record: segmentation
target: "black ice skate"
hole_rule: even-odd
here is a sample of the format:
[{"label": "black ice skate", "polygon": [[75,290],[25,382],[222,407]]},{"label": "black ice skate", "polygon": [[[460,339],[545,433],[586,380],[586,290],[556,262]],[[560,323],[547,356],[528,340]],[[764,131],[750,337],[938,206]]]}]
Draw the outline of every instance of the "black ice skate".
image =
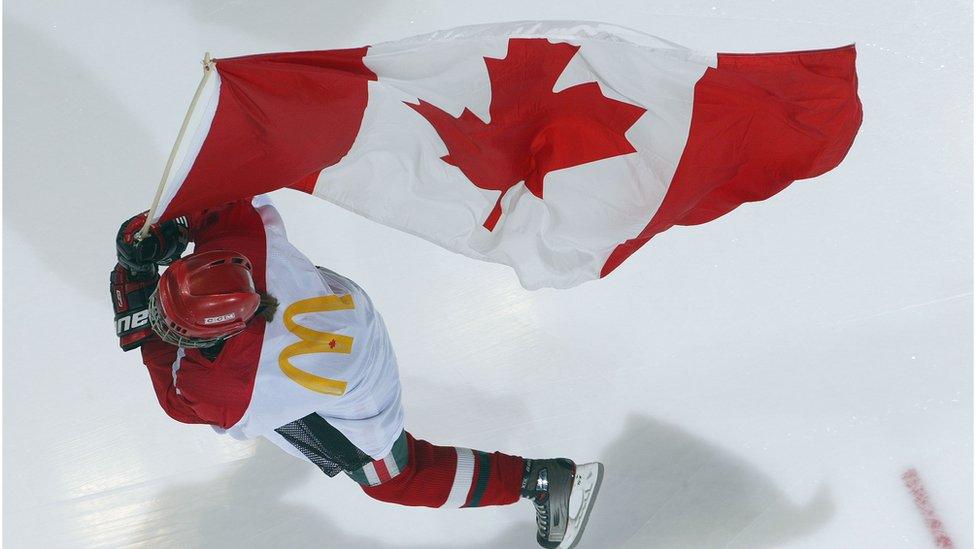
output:
[{"label": "black ice skate", "polygon": [[577,546],[596,498],[603,474],[603,466],[599,462],[577,465],[569,459],[557,458],[555,459],[526,460],[521,492],[522,497],[531,499],[536,508],[537,520],[537,542],[546,549],[568,549]]}]

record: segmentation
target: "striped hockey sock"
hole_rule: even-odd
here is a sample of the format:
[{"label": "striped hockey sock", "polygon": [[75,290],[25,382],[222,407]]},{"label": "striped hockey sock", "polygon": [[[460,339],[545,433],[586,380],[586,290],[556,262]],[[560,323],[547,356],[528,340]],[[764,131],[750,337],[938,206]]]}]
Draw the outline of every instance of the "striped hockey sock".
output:
[{"label": "striped hockey sock", "polygon": [[435,446],[423,440],[415,439],[405,431],[395,444],[390,454],[383,459],[370,462],[360,469],[348,473],[369,496],[382,501],[413,506],[440,507],[474,507],[511,504],[518,500],[523,476],[524,461],[521,457],[508,455],[497,452],[489,453],[458,447]]},{"label": "striped hockey sock", "polygon": [[351,478],[364,487],[375,486],[388,481],[400,474],[408,464],[409,455],[407,433],[403,431],[395,443],[389,454],[381,460],[375,460],[365,464],[362,468],[352,471],[345,471]]}]

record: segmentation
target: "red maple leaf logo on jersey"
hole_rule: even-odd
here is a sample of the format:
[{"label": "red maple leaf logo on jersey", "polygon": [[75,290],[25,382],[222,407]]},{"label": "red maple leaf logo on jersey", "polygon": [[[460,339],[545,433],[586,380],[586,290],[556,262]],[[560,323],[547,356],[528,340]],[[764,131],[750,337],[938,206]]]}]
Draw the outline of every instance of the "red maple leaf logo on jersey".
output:
[{"label": "red maple leaf logo on jersey", "polygon": [[624,135],[646,109],[605,97],[596,82],[579,84],[555,93],[552,88],[580,47],[564,43],[554,44],[545,39],[518,39],[512,38],[505,59],[485,58],[491,87],[490,122],[486,123],[467,108],[456,118],[422,99],[417,105],[406,103],[429,121],[450,151],[442,160],[460,169],[471,182],[482,189],[499,190],[501,194],[484,225],[489,230],[493,229],[501,214],[501,201],[508,189],[522,181],[535,196],[543,198],[543,180],[549,172],[616,156],[636,152]]}]

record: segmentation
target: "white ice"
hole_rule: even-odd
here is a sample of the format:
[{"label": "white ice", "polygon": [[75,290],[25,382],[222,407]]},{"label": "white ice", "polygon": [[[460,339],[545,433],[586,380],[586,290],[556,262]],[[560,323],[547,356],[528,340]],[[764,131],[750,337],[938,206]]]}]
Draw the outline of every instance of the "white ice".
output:
[{"label": "white ice", "polygon": [[531,505],[460,511],[403,508],[372,501],[346,478],[329,478],[267,443],[224,440],[207,427],[176,424],[161,412],[137,354],[117,350],[107,292],[114,233],[123,218],[147,207],[208,51],[219,57],[258,52],[352,47],[465,24],[518,19],[600,20],[633,27],[699,50],[742,51],[794,50],[857,43],[864,126],[841,167],[704,226],[672,229],[641,250],[609,278],[566,291],[524,291],[506,267],[473,261],[294,192],[275,193],[293,239],[312,259],[362,283],[383,312],[399,354],[409,430],[433,442],[536,456],[561,455],[606,463],[607,478],[581,547],[927,547],[935,542],[900,475],[915,467],[942,522],[958,548],[973,544],[972,3],[959,1],[748,0],[399,2],[88,1],[10,0],[4,4],[3,307],[3,542],[11,548],[92,547],[535,547]]}]

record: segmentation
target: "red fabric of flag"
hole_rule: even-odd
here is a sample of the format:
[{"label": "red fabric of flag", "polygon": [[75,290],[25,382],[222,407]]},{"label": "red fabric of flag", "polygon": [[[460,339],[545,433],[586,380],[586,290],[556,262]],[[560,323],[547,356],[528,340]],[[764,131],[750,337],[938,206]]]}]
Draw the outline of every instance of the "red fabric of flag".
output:
[{"label": "red fabric of flag", "polygon": [[607,260],[600,276],[606,276],[655,235],[675,225],[696,225],[710,221],[731,211],[743,203],[764,200],[783,190],[795,180],[818,176],[837,166],[849,151],[862,120],[862,107],[857,95],[856,48],[851,45],[835,49],[763,54],[718,54],[718,68],[708,69],[696,85],[691,127],[687,143],[663,203],[640,235],[618,246]]},{"label": "red fabric of flag", "polygon": [[353,49],[256,55],[216,60],[216,68],[220,76],[219,102],[210,130],[185,180],[161,217],[170,219],[212,206],[290,186],[301,188],[301,179],[336,163],[348,152],[359,130],[368,99],[367,83],[378,78],[363,62],[367,47]]}]

